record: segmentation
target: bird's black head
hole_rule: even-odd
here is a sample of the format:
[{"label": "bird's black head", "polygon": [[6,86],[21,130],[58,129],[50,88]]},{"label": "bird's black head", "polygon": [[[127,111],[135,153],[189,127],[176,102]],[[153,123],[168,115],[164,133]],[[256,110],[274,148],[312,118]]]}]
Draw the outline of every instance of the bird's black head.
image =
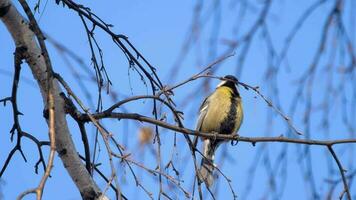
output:
[{"label": "bird's black head", "polygon": [[239,96],[239,93],[236,87],[237,83],[238,85],[238,80],[235,76],[231,75],[227,75],[225,76],[224,77],[224,78],[218,86],[219,87],[224,86],[228,87],[232,89],[234,95]]},{"label": "bird's black head", "polygon": [[238,82],[238,80],[235,76],[231,75],[227,75],[223,78],[228,82],[231,82],[235,84],[239,83]]}]

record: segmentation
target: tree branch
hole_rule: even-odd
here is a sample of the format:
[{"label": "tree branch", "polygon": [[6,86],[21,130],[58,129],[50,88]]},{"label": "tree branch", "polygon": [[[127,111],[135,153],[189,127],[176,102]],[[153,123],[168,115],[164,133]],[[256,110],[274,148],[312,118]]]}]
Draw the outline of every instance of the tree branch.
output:
[{"label": "tree branch", "polygon": [[351,200],[352,199],[351,196],[348,185],[346,179],[345,174],[345,170],[343,168],[341,163],[336,154],[332,148],[331,146],[332,145],[328,146],[328,149],[332,155],[335,161],[336,162],[339,169],[339,171],[341,175],[344,186],[344,190],[343,193],[345,192],[347,196],[348,200]]},{"label": "tree branch", "polygon": [[[66,122],[64,106],[65,105],[64,101],[60,96],[61,91],[57,81],[53,80],[53,97],[56,108],[54,112],[55,121],[56,143],[56,149],[65,167],[75,183],[84,199],[96,199],[100,197],[101,192],[81,161],[78,155],[73,142]],[[26,52],[24,53],[26,62],[28,63],[34,76],[39,86],[44,104],[46,105],[48,97],[48,80],[46,64],[41,48],[38,47],[34,34],[29,25],[9,0],[0,0],[0,16],[2,21],[5,25],[12,36],[16,46],[22,46],[27,48]]]},{"label": "tree branch", "polygon": [[[129,119],[136,120],[142,122],[146,122],[152,124],[171,130],[182,133],[186,135],[191,135],[214,139],[219,139],[235,141],[248,142],[254,145],[261,142],[277,142],[290,143],[310,145],[327,146],[332,146],[337,144],[356,143],[356,139],[327,140],[300,139],[292,138],[288,138],[283,136],[273,137],[245,137],[237,135],[232,135],[205,133],[181,127],[167,123],[163,121],[158,120],[135,113],[124,113],[114,112],[110,113],[104,112],[96,113],[91,115],[96,119],[104,119],[109,118],[122,120],[120,119]],[[82,113],[79,117],[80,121],[87,122],[91,121],[88,115]]]}]

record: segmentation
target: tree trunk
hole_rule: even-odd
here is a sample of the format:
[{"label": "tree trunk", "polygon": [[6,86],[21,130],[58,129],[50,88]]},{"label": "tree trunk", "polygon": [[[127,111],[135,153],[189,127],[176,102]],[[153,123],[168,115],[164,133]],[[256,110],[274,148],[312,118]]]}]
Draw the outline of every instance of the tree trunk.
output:
[{"label": "tree trunk", "polygon": [[[60,97],[61,89],[57,81],[58,80],[53,80],[53,85],[55,109],[55,122],[56,144],[56,150],[68,172],[78,188],[81,194],[83,199],[99,199],[101,192],[100,190],[88,172],[78,155],[71,137],[66,120],[66,114],[64,108],[64,100]],[[45,61],[41,54],[41,50],[38,45],[33,31],[29,28],[29,24],[26,19],[22,17],[18,11],[9,0],[0,0],[0,18],[10,32],[17,47],[21,47],[26,49],[25,55],[25,59],[31,69],[33,75],[39,86],[43,101],[43,104],[46,105],[47,95],[47,77]]]}]

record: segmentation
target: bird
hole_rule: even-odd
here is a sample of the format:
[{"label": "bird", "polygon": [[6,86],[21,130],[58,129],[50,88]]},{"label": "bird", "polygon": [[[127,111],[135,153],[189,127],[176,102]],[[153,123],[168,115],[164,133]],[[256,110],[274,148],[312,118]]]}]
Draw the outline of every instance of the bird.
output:
[{"label": "bird", "polygon": [[[226,75],[217,86],[214,92],[207,96],[201,105],[199,111],[199,116],[197,121],[196,130],[200,132],[208,133],[213,135],[217,133],[220,134],[225,134],[229,135],[234,134],[239,130],[243,120],[243,108],[241,98],[237,88],[238,80],[234,75]],[[211,138],[203,138],[203,145],[202,152],[203,156],[198,174],[200,181],[204,181],[207,187],[213,186],[214,178],[213,174],[215,166],[214,162],[215,152],[221,143],[226,142],[226,140]]]}]

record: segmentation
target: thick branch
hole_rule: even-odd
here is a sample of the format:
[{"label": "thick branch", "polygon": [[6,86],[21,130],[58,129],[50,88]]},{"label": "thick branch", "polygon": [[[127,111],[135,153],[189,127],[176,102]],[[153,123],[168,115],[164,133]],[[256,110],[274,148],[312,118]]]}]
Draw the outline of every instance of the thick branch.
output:
[{"label": "thick branch", "polygon": [[[53,99],[56,106],[55,113],[55,129],[57,146],[56,144],[57,151],[62,160],[65,167],[80,191],[83,198],[88,199],[94,199],[99,197],[101,193],[99,189],[81,161],[78,155],[69,132],[65,116],[64,103],[63,99],[59,95],[61,91],[57,81],[53,81]],[[46,65],[43,53],[38,46],[34,36],[34,34],[29,25],[9,0],[0,0],[0,15],[1,19],[11,34],[17,47],[18,46],[26,47],[25,58],[30,67],[35,79],[36,79],[41,91],[43,102],[46,106],[47,98],[47,91],[48,87]]]}]

